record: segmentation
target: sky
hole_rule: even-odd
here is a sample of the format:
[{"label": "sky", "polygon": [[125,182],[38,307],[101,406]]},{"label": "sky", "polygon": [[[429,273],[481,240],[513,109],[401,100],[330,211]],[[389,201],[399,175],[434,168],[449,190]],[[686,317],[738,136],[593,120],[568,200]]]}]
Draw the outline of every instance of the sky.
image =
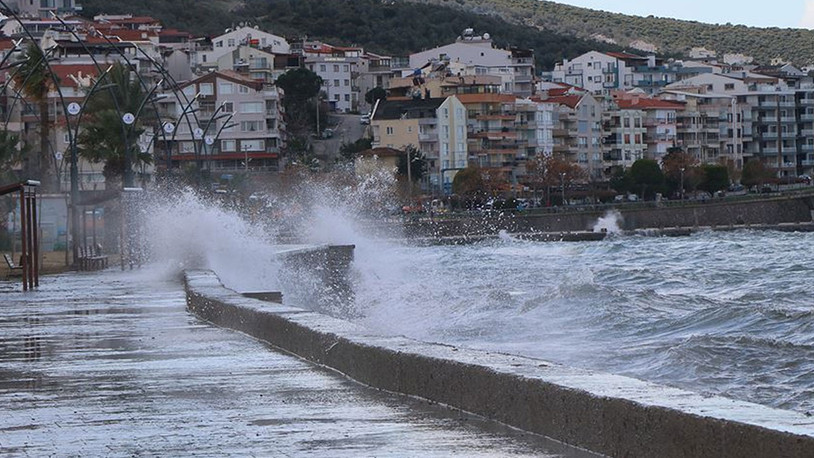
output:
[{"label": "sky", "polygon": [[760,0],[685,0],[671,1],[649,0],[552,0],[556,2],[601,10],[640,16],[654,15],[655,16],[722,24],[729,23],[760,27],[806,28],[814,29],[814,0],[782,0],[774,2],[768,2]]}]

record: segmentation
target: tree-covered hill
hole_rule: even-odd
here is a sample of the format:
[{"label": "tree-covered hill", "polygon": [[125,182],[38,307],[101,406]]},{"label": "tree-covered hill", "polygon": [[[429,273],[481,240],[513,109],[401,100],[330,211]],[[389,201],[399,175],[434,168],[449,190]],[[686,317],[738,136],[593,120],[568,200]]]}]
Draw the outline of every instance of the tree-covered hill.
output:
[{"label": "tree-covered hill", "polygon": [[241,22],[250,22],[267,31],[289,37],[308,37],[342,45],[359,45],[371,51],[393,55],[404,55],[452,42],[466,28],[473,27],[478,33],[489,32],[498,46],[515,46],[534,49],[539,68],[552,68],[556,61],[575,56],[592,49],[615,50],[621,48],[584,39],[510,23],[493,15],[483,15],[444,5],[436,5],[387,0],[231,0],[140,0],[83,0],[85,14],[89,16],[102,12],[111,14],[128,13],[153,16],[162,21],[166,27],[180,28],[202,35],[214,35]]},{"label": "tree-covered hill", "polygon": [[[657,45],[660,52],[667,54],[683,54],[693,47],[705,47],[720,53],[741,53],[752,56],[760,63],[767,63],[775,57],[781,57],[800,65],[814,64],[814,31],[802,29],[760,28],[729,24],[718,25],[650,16],[642,17],[612,13],[539,0],[398,0],[403,1],[455,7],[470,12],[493,15],[515,24],[521,24],[556,33],[587,38],[598,34],[613,39],[621,46],[628,46],[632,41],[640,40]],[[766,4],[767,8],[782,6]]]}]

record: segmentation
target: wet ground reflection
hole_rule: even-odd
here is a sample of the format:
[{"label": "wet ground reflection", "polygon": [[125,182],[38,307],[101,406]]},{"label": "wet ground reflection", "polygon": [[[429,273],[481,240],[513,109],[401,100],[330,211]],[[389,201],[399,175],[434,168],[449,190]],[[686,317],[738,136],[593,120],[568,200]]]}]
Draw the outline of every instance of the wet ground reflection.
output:
[{"label": "wet ground reflection", "polygon": [[327,456],[447,456],[453,454],[468,456],[582,456],[586,454],[544,439],[419,401],[372,390],[271,348],[248,337],[202,323],[186,313],[182,287],[136,274],[103,273],[44,277],[40,291],[26,294],[0,287],[0,406],[0,454],[79,456],[118,455],[290,455],[317,454]]}]

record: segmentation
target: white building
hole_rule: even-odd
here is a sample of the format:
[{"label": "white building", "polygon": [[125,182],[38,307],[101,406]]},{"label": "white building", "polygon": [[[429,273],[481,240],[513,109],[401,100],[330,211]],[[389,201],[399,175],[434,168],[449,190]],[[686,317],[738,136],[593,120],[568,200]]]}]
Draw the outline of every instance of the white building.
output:
[{"label": "white building", "polygon": [[285,38],[251,27],[242,27],[235,30],[227,29],[226,33],[212,38],[212,48],[204,48],[193,53],[192,64],[204,68],[216,68],[218,60],[226,54],[232,52],[242,45],[253,47],[273,54],[287,54],[291,52],[291,47]]},{"label": "white building", "polygon": [[[566,59],[561,63],[556,65],[552,73],[553,82],[564,83],[583,88],[594,94],[606,94],[614,90],[633,88],[633,73],[628,64],[630,58],[642,59],[641,57],[623,53],[604,53],[596,51],[590,51],[571,60]],[[644,64],[648,63],[645,57]]]},{"label": "white building", "polygon": [[[213,71],[181,86],[182,94],[171,94],[160,102],[164,112],[163,117],[173,122],[176,130],[169,136],[161,135],[158,140],[156,166],[177,168],[183,164],[194,163],[213,172],[249,170],[256,171],[278,171],[281,166],[280,152],[284,145],[284,126],[282,119],[281,93],[277,87],[245,77],[233,71]],[[185,113],[186,100],[192,101]],[[165,156],[168,149],[172,157]]]},{"label": "white building", "polygon": [[511,93],[526,97],[532,95],[534,81],[534,60],[531,51],[518,49],[506,50],[494,48],[491,38],[487,32],[479,36],[473,34],[471,29],[467,29],[454,43],[413,54],[409,57],[410,67],[414,69],[422,68],[429,64],[440,62],[446,62],[463,65],[465,69],[463,75],[490,75],[502,77],[502,93]]}]

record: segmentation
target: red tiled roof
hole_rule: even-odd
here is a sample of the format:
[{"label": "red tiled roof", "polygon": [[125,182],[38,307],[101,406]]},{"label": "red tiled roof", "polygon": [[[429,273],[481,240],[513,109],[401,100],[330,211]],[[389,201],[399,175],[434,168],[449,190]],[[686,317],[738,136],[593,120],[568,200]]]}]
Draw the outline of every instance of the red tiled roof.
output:
[{"label": "red tiled roof", "polygon": [[118,28],[114,29],[111,29],[105,33],[109,36],[116,36],[125,41],[144,41],[149,40],[150,37],[158,37],[157,33],[155,31],[139,30],[125,29]]},{"label": "red tiled roof", "polygon": [[60,80],[60,86],[69,87],[78,87],[77,83],[69,76],[86,76],[91,75],[95,76],[99,74],[99,72],[96,66],[92,64],[51,64],[51,68]]},{"label": "red tiled roof", "polygon": [[635,98],[631,99],[621,99],[616,101],[617,105],[622,109],[640,109],[644,110],[651,109],[675,109],[679,110],[684,108],[684,104],[678,102],[649,98]]},{"label": "red tiled roof", "polygon": [[558,104],[565,105],[571,108],[575,108],[581,100],[583,96],[581,95],[566,95],[562,96],[551,97],[545,101],[549,102],[558,103]]},{"label": "red tiled roof", "polygon": [[13,39],[5,37],[0,37],[0,50],[5,50],[12,49],[14,45],[13,43]]}]

